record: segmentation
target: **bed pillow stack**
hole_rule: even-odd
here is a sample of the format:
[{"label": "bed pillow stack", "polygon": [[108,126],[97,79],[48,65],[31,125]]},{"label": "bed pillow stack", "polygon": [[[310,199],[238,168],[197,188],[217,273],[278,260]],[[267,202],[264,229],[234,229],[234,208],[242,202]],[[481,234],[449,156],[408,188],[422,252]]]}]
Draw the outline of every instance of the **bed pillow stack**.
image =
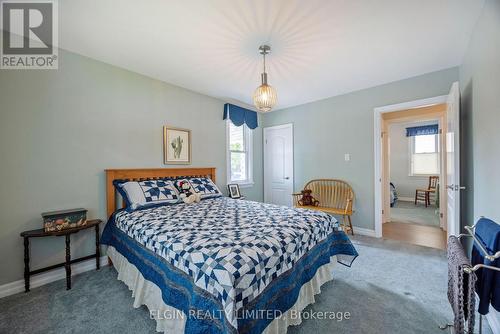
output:
[{"label": "bed pillow stack", "polygon": [[187,181],[191,188],[191,192],[201,194],[201,199],[222,197],[222,194],[216,185],[208,178],[200,177],[202,178],[190,178],[170,179],[168,178],[155,180],[131,181],[115,180],[113,183],[120,194],[125,201],[127,210],[131,211],[143,208],[167,204],[175,204],[183,201],[180,198],[181,189],[180,182]]}]

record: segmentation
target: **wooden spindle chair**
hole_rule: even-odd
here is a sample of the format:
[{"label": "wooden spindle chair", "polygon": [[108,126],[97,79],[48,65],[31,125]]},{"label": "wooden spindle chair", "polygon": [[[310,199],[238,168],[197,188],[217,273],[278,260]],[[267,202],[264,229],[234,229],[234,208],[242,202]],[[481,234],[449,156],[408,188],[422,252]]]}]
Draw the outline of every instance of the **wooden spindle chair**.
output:
[{"label": "wooden spindle chair", "polygon": [[438,184],[439,180],[439,176],[430,176],[429,179],[428,188],[426,189],[416,189],[415,196],[415,205],[417,205],[419,201],[424,201],[425,205],[425,207],[430,206],[430,198],[431,194],[434,195],[436,194]]},{"label": "wooden spindle chair", "polygon": [[319,206],[304,206],[299,204],[299,200],[303,197],[301,193],[296,193],[292,194],[295,207],[322,211],[330,214],[337,215],[342,217],[341,227],[346,232],[350,231],[352,235],[354,234],[351,219],[352,213],[353,215],[354,193],[352,187],[346,182],[342,180],[332,179],[318,179],[309,181],[304,188],[312,191],[312,196],[319,201]]}]

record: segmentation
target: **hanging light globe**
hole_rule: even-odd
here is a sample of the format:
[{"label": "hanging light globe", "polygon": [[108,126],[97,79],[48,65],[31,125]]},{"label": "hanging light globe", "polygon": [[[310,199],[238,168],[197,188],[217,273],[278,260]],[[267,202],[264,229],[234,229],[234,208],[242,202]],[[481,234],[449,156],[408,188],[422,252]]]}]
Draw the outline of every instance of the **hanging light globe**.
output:
[{"label": "hanging light globe", "polygon": [[263,73],[261,73],[261,84],[255,91],[253,97],[254,104],[259,111],[264,112],[270,112],[277,102],[277,94],[275,88],[271,86],[267,83],[267,77],[265,60],[265,56],[270,53],[271,48],[267,45],[263,45],[259,47],[259,51],[263,56]]}]

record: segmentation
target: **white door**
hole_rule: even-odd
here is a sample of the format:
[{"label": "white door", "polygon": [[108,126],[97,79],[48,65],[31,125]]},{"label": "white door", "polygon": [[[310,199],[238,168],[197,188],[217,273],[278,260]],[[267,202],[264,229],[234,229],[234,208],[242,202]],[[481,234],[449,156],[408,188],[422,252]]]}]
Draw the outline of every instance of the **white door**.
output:
[{"label": "white door", "polygon": [[452,86],[447,101],[447,112],[446,117],[447,121],[446,136],[446,178],[447,200],[447,225],[448,235],[458,235],[460,232],[460,190],[462,189],[460,185],[460,134],[459,130],[460,124],[460,95],[458,82],[454,82]]},{"label": "white door", "polygon": [[264,128],[264,202],[287,206],[292,206],[293,180],[293,124],[286,124],[278,126]]}]

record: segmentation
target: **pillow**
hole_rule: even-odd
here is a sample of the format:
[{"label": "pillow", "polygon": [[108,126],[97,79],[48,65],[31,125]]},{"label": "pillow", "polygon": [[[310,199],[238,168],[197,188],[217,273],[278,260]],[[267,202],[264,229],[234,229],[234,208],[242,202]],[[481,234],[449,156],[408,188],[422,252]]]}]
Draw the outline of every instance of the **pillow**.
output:
[{"label": "pillow", "polygon": [[119,192],[125,200],[128,209],[133,210],[140,208],[148,207],[163,204],[173,204],[178,203],[180,199],[178,191],[171,180],[158,179],[160,180],[130,181],[126,182],[120,181],[116,182],[115,185]]},{"label": "pillow", "polygon": [[214,198],[221,197],[222,194],[216,185],[208,178],[203,177],[201,178],[187,178],[189,179],[184,178],[175,180],[174,184],[179,192],[181,191],[180,183],[187,180],[191,187],[192,192],[201,193],[201,199]]}]

